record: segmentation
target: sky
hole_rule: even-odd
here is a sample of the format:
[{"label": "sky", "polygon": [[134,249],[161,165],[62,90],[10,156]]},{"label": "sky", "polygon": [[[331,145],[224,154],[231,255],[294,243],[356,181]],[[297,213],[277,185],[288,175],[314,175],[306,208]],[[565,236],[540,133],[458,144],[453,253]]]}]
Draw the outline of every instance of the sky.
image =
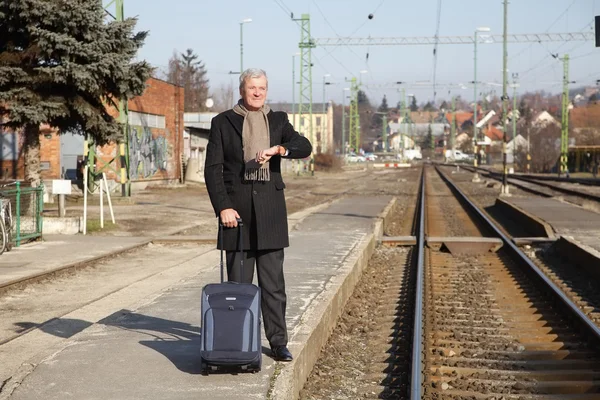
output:
[{"label": "sky", "polygon": [[[255,67],[265,69],[269,78],[269,102],[292,102],[292,77],[293,55],[299,51],[300,31],[298,23],[291,20],[289,10],[297,18],[304,14],[310,14],[312,38],[359,37],[389,37],[436,36],[438,0],[170,0],[125,0],[125,16],[138,18],[137,30],[149,30],[149,36],[138,56],[163,71],[174,51],[181,52],[191,48],[205,64],[212,91],[216,91],[223,85],[233,85],[237,94],[238,76],[228,72],[240,70],[240,22],[249,17],[253,22],[243,24],[243,68]],[[379,105],[385,94],[390,105],[395,105],[401,98],[398,81],[406,82],[404,93],[414,95],[419,104],[433,99],[434,60],[433,45],[413,46],[353,46],[319,47],[313,49],[313,102],[332,101],[342,103],[349,78],[358,77],[372,104]],[[508,76],[511,81],[514,73],[518,74],[519,92],[541,90],[556,93],[562,92],[563,63],[550,54],[570,55],[569,80],[575,82],[572,86],[595,85],[600,76],[600,48],[594,48],[594,41],[552,42],[508,45]],[[600,0],[511,0],[508,6],[508,34],[541,33],[593,32],[595,15],[600,14]],[[501,35],[503,31],[503,0],[441,0],[439,36],[473,36],[477,27],[489,27],[491,34]],[[473,101],[474,46],[462,44],[438,46],[436,81],[438,102],[458,94],[467,101]],[[478,94],[502,94],[502,44],[480,43],[477,52]],[[296,78],[298,82],[300,57],[296,57]]]}]

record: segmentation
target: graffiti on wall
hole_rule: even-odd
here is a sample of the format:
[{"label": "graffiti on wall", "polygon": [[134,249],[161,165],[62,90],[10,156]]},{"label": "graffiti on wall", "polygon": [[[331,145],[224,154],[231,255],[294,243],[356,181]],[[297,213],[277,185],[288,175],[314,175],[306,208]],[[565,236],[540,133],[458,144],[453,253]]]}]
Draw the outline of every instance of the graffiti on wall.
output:
[{"label": "graffiti on wall", "polygon": [[141,179],[153,177],[158,171],[167,171],[168,149],[167,141],[164,136],[153,137],[150,127],[131,126],[129,133],[129,146],[130,166],[129,174],[131,179]]}]

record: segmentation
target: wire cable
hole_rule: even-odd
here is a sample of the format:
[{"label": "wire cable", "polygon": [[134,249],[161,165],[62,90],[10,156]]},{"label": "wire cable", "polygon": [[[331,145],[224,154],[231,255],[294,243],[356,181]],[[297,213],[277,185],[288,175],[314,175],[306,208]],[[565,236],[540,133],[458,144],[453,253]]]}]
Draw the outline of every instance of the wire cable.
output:
[{"label": "wire cable", "polygon": [[[356,29],[348,36],[352,36],[360,30],[369,20],[366,20]],[[372,13],[373,14],[375,14],[383,4],[385,1],[386,0],[381,0],[381,2],[379,4]]]}]

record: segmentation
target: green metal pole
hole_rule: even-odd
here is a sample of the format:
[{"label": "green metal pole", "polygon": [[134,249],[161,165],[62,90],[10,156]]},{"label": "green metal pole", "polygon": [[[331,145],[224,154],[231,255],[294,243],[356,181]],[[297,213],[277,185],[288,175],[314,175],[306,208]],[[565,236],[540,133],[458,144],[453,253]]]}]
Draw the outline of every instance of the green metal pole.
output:
[{"label": "green metal pole", "polygon": [[342,105],[343,105],[342,112],[342,149],[341,153],[344,157],[346,148],[345,145],[345,100],[346,96],[344,91],[343,90],[343,94]]},{"label": "green metal pole", "polygon": [[383,148],[384,150],[384,152],[388,152],[387,133],[387,115],[383,115],[382,122],[382,126],[383,130],[382,133],[382,139],[384,144]]},{"label": "green metal pole", "polygon": [[569,102],[569,55],[565,55],[563,58],[563,65],[564,69],[563,78],[562,112],[561,143],[560,168],[559,175],[567,172],[568,164],[567,165],[568,151],[568,143],[569,137],[568,133],[569,117],[569,108],[568,110]]},{"label": "green metal pole", "polygon": [[513,116],[512,120],[513,130],[513,168],[516,170],[516,124],[517,92],[516,79],[514,80],[513,89],[514,87],[513,96],[513,111],[512,116]]},{"label": "green metal pole", "polygon": [[503,38],[503,84],[502,107],[502,116],[503,136],[503,174],[502,193],[508,195],[509,193],[507,178],[507,130],[506,120],[508,104],[507,85],[507,63],[508,59],[507,44],[507,27],[508,5],[508,0],[504,0],[504,15]]},{"label": "green metal pole", "polygon": [[455,116],[456,112],[455,101],[455,96],[453,96],[452,99],[452,115],[451,128],[450,145],[450,149],[454,151],[454,146],[456,130],[456,121]]},{"label": "green metal pole", "polygon": [[295,84],[296,86],[295,79],[295,55],[292,55],[292,84],[292,111],[293,125],[295,125],[295,101],[296,103],[295,96]]},{"label": "green metal pole", "polygon": [[240,74],[243,73],[244,69],[243,68],[243,22],[240,22]]},{"label": "green metal pole", "polygon": [[[477,29],[474,34],[474,103],[473,126],[473,141],[474,157],[473,164],[475,168],[477,168],[478,164],[477,159],[478,154],[477,137],[477,102],[478,98],[477,93]],[[475,182],[479,181],[477,170],[475,169],[475,174],[473,178]]]},{"label": "green metal pole", "polygon": [[21,237],[20,227],[21,223],[21,190],[20,186],[21,184],[18,180],[16,183],[16,200],[15,198],[16,204],[15,214],[16,216],[16,247],[20,247]]},{"label": "green metal pole", "polygon": [[40,188],[36,188],[37,190],[37,212],[38,210],[37,217],[37,232],[35,232],[41,236],[43,231],[43,201],[44,185],[42,182],[39,187]]}]

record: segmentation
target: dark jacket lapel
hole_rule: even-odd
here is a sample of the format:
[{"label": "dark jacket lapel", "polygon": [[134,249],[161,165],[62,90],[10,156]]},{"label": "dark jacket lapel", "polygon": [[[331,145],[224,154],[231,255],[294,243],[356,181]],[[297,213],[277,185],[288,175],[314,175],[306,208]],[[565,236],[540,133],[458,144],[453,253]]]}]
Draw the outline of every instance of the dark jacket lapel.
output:
[{"label": "dark jacket lapel", "polygon": [[237,114],[232,110],[226,113],[226,117],[240,137],[241,138],[242,137],[243,121],[243,117]]}]

